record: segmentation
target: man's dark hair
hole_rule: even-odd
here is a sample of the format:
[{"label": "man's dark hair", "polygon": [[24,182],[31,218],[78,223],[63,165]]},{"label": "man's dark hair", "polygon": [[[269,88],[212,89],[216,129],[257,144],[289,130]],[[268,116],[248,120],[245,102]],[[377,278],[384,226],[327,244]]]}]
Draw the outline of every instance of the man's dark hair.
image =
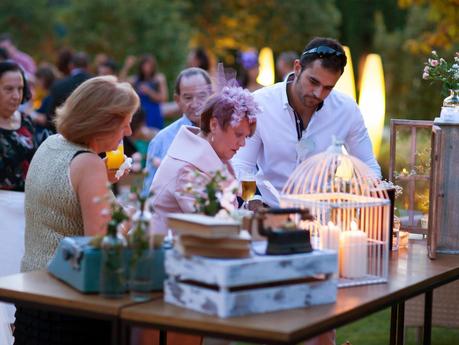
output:
[{"label": "man's dark hair", "polygon": [[199,47],[194,49],[194,54],[196,58],[199,62],[199,66],[198,67],[204,69],[202,70],[208,71],[210,66],[210,63],[209,58],[206,52],[203,47]]},{"label": "man's dark hair", "polygon": [[209,86],[211,85],[211,81],[209,76],[207,72],[204,70],[200,68],[196,67],[190,67],[180,72],[176,79],[175,85],[175,89],[174,90],[176,95],[180,95],[180,84],[183,77],[188,78],[194,75],[202,75],[206,82]]},{"label": "man's dark hair", "polygon": [[74,54],[72,58],[72,63],[74,68],[81,68],[83,69],[88,67],[89,61],[87,54],[83,52],[78,52]]},{"label": "man's dark hair", "polygon": [[13,43],[13,40],[10,34],[8,33],[4,33],[0,34],[0,42],[9,41]]},{"label": "man's dark hair", "polygon": [[302,67],[302,71],[316,60],[320,58],[322,67],[328,70],[343,73],[347,60],[343,47],[337,40],[329,38],[316,37],[307,44],[300,58],[300,62]]},{"label": "man's dark hair", "polygon": [[100,64],[100,66],[103,66],[109,68],[115,75],[118,71],[118,65],[114,60],[109,58],[110,59],[108,59]]},{"label": "man's dark hair", "polygon": [[9,58],[8,52],[4,48],[0,47],[0,61],[8,60]]}]

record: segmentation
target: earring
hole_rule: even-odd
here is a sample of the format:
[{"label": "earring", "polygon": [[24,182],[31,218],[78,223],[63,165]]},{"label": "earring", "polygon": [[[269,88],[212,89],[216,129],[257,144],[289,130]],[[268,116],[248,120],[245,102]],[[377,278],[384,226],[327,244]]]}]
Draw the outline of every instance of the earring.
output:
[{"label": "earring", "polygon": [[211,133],[210,140],[213,144],[214,141],[214,137],[213,134],[212,135]]}]

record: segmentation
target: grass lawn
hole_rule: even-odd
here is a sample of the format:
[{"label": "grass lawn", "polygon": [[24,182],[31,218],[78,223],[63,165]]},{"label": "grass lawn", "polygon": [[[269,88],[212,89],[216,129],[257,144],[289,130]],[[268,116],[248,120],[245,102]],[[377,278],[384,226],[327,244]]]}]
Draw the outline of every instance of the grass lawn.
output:
[{"label": "grass lawn", "polygon": [[[371,315],[365,318],[337,329],[337,338],[336,345],[344,344],[346,340],[350,341],[352,345],[389,345],[390,319],[390,309],[387,309]],[[434,327],[432,331],[432,345],[454,345],[459,344],[459,329],[450,329]],[[405,345],[417,345],[415,332],[415,328],[408,328],[405,340]],[[232,342],[231,345],[249,345],[249,343],[239,342]]]},{"label": "grass lawn", "polygon": [[[336,344],[341,345],[348,339],[352,345],[382,345],[389,344],[390,318],[390,309],[387,309],[371,315],[361,320],[342,327],[337,330],[337,340]],[[459,344],[459,329],[450,329],[434,327],[432,331],[432,345],[450,345]],[[409,328],[406,334],[405,345],[416,345],[416,337],[414,328]]]}]

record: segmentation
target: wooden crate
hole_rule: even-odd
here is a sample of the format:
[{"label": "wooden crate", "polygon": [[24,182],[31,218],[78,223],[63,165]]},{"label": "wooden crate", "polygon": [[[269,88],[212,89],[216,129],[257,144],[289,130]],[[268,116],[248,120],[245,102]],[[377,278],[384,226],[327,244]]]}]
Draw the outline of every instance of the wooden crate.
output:
[{"label": "wooden crate", "polygon": [[246,259],[214,259],[202,257],[195,257],[187,258],[175,251],[167,252],[165,268],[169,277],[164,286],[165,301],[174,304],[201,312],[226,317],[245,315],[336,302],[337,282],[335,278],[337,270],[337,255],[335,251],[327,250],[322,251],[316,250],[311,253],[276,256],[262,256],[256,255]]}]

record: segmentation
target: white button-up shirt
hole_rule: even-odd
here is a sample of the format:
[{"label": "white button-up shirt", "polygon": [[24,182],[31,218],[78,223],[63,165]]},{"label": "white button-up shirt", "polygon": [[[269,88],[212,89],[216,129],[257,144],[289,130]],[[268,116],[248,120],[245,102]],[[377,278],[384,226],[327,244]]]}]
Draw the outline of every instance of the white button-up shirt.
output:
[{"label": "white button-up shirt", "polygon": [[[257,185],[263,197],[263,201],[272,206],[279,205],[275,198],[261,181],[269,180],[279,192],[298,164],[297,148],[298,138],[294,112],[288,101],[287,94],[287,83],[284,81],[258,90],[252,93],[263,111],[257,116],[256,130],[253,136],[246,141],[246,145],[237,152],[232,161],[237,176],[243,171],[258,166]],[[324,151],[332,144],[333,136],[338,140],[343,141],[348,152],[368,165],[379,178],[382,173],[372,151],[372,145],[361,113],[355,101],[350,97],[333,89],[324,102],[322,108],[314,113],[303,135],[305,149],[303,159]]]}]

